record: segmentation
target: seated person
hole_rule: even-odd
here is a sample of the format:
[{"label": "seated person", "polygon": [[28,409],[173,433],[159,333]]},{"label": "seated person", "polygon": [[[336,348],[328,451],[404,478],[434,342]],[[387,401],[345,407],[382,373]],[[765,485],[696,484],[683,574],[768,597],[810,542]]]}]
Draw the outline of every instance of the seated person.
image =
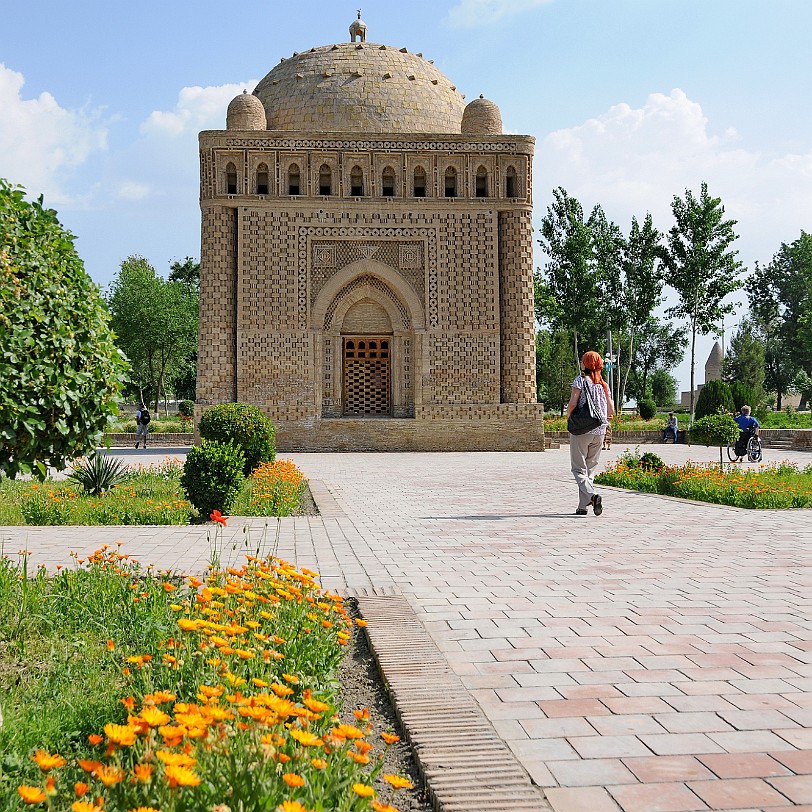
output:
[{"label": "seated person", "polygon": [[673,442],[677,444],[678,438],[678,422],[674,412],[669,412],[667,421],[663,436],[664,443],[671,435],[673,438]]},{"label": "seated person", "polygon": [[738,456],[737,463],[742,461],[747,452],[747,443],[751,436],[758,435],[760,427],[759,421],[755,418],[751,416],[751,407],[743,404],[740,414],[734,418],[741,431],[740,437],[736,444],[735,449]]}]

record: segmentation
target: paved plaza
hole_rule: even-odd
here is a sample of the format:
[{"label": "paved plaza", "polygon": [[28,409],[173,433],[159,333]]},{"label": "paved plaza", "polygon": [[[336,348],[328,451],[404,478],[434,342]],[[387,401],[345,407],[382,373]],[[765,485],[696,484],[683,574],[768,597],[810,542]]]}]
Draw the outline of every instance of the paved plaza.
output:
[{"label": "paved plaza", "polygon": [[[808,512],[739,510],[603,488],[604,516],[574,517],[577,498],[566,446],[543,453],[288,454],[310,478],[321,516],[275,520],[231,520],[222,541],[221,562],[238,561],[244,552],[271,552],[322,573],[324,586],[371,599],[370,606],[404,598],[457,677],[556,812],[652,811],[812,808],[812,529]],[[212,528],[1,528],[6,553],[25,548],[50,568],[70,562],[69,550],[83,556],[103,543],[124,542],[124,549],[145,563],[190,572],[203,571],[210,556]],[[716,448],[649,446],[668,461],[719,459]],[[790,459],[808,465],[812,455],[767,449],[764,460]],[[117,451],[129,461],[162,460],[164,452],[149,448],[148,452]],[[602,460],[614,459],[626,447],[617,445]]]}]

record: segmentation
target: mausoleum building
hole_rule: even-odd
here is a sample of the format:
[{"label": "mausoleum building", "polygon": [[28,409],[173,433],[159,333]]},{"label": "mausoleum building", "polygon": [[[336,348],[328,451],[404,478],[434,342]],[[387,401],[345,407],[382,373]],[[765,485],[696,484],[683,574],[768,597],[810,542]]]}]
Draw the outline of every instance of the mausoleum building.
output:
[{"label": "mausoleum building", "polygon": [[366,41],[366,27],[359,17],[350,28],[351,42],[312,48],[282,60],[250,93],[242,93],[229,104],[225,130],[200,133],[202,235],[200,344],[198,357],[197,414],[211,404],[237,400],[258,405],[276,422],[278,446],[286,450],[543,450],[542,406],[536,402],[531,213],[533,137],[503,133],[499,107],[481,97],[467,104],[458,88],[421,54]]}]

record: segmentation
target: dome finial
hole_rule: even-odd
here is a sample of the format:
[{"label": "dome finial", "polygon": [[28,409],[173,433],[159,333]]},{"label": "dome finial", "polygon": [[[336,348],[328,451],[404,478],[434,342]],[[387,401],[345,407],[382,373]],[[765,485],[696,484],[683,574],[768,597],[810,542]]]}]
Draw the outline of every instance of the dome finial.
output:
[{"label": "dome finial", "polygon": [[361,18],[361,9],[358,9],[357,18],[349,27],[349,31],[351,38],[351,42],[355,42],[357,35],[362,43],[366,41],[367,27],[366,23]]}]

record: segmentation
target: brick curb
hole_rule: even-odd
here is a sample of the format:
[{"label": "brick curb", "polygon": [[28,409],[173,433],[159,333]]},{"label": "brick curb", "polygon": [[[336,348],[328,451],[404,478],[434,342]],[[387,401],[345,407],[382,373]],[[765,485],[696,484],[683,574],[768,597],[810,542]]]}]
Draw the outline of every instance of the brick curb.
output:
[{"label": "brick curb", "polygon": [[439,812],[494,812],[549,812],[550,808],[541,790],[533,786],[528,775],[485,717],[420,622],[406,599],[399,595],[390,597],[358,596],[359,613],[367,620],[366,635],[380,672],[388,688],[396,714],[414,751],[418,766],[435,809]]}]

